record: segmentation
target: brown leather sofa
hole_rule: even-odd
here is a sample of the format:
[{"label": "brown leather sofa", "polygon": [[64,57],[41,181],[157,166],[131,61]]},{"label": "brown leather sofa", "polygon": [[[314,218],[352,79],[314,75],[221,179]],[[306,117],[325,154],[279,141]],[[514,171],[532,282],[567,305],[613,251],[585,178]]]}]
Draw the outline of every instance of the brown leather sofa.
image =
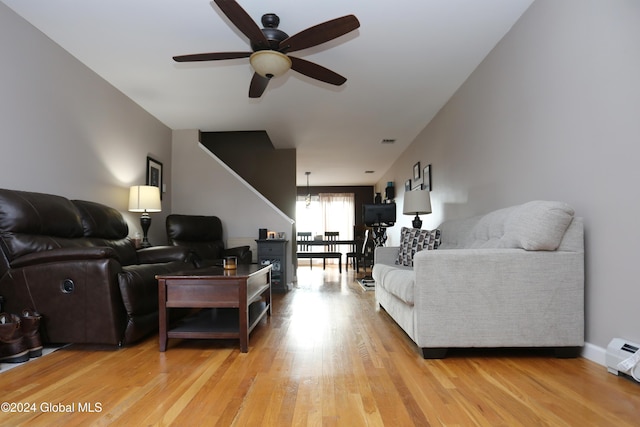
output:
[{"label": "brown leather sofa", "polygon": [[128,227],[121,214],[116,209],[94,202],[67,199],[56,195],[0,189],[0,293],[4,298],[6,312],[20,313],[25,308],[35,309],[42,315],[41,332],[44,342],[122,345],[132,343],[156,331],[158,327],[158,287],[155,275],[194,268],[187,248],[163,246],[137,250],[128,236]]},{"label": "brown leather sofa", "polygon": [[230,248],[225,248],[221,220],[216,216],[170,214],[166,219],[166,230],[170,245],[187,247],[193,252],[195,264],[199,266],[222,265],[222,258],[235,255],[239,264],[250,264],[252,260],[252,252],[249,246],[241,246]]}]

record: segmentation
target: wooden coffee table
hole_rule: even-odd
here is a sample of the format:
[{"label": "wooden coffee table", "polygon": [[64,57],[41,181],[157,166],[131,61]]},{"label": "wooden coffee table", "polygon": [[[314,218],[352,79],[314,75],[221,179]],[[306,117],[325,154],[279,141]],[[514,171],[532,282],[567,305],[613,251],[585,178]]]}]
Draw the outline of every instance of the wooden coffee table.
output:
[{"label": "wooden coffee table", "polygon": [[[271,266],[253,265],[238,265],[237,270],[225,270],[221,267],[213,267],[156,276],[159,288],[159,347],[161,352],[166,351],[168,338],[199,339],[240,339],[240,352],[247,353],[249,334],[261,319],[266,315],[271,315]],[[185,319],[168,329],[168,310],[172,308],[203,308],[197,314]]]}]

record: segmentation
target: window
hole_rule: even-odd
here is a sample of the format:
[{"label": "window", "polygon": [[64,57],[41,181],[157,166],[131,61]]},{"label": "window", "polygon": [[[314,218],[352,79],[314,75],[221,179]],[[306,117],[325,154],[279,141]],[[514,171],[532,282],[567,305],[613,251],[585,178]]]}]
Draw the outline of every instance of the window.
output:
[{"label": "window", "polygon": [[296,227],[297,231],[311,231],[313,236],[318,235],[323,235],[324,231],[339,231],[341,240],[353,239],[353,230],[355,223],[355,197],[353,193],[321,193],[317,196],[312,196],[310,204],[306,206],[305,196],[299,196],[296,205]]}]

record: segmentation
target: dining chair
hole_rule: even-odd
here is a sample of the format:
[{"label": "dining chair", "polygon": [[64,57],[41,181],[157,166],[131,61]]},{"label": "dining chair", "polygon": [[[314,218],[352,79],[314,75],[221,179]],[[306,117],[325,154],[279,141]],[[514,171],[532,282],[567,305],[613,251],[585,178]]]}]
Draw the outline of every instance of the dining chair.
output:
[{"label": "dining chair", "polygon": [[[338,240],[339,236],[339,232],[334,232],[328,231],[324,233],[325,242],[326,241],[334,241]],[[327,244],[326,243],[325,248],[327,251],[336,252],[337,250],[337,245],[335,244]]]},{"label": "dining chair", "polygon": [[297,232],[298,247],[298,251],[307,252],[305,251],[310,251],[310,245],[299,242],[306,241],[310,241],[311,239],[312,233],[310,232]]},{"label": "dining chair", "polygon": [[[325,269],[327,259],[338,259],[339,271],[341,274],[341,265],[342,253],[338,249],[338,245],[336,244],[327,243],[325,246],[325,251],[322,256],[323,260],[323,269]],[[324,241],[335,241],[339,240],[339,232],[333,231],[325,231],[324,234]]]},{"label": "dining chair", "polygon": [[310,267],[312,269],[313,257],[313,253],[310,245],[303,243],[306,241],[311,241],[312,232],[297,232],[297,252],[296,254],[298,259],[309,259]]}]

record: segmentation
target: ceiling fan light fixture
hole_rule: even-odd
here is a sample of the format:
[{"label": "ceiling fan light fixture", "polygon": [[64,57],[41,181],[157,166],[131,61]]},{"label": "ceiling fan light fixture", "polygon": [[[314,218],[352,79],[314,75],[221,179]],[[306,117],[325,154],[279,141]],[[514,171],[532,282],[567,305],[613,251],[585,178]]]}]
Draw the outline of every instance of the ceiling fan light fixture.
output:
[{"label": "ceiling fan light fixture", "polygon": [[253,53],[250,57],[250,62],[256,73],[264,77],[269,78],[281,76],[291,68],[292,63],[290,58],[286,55],[274,50],[261,50]]}]

